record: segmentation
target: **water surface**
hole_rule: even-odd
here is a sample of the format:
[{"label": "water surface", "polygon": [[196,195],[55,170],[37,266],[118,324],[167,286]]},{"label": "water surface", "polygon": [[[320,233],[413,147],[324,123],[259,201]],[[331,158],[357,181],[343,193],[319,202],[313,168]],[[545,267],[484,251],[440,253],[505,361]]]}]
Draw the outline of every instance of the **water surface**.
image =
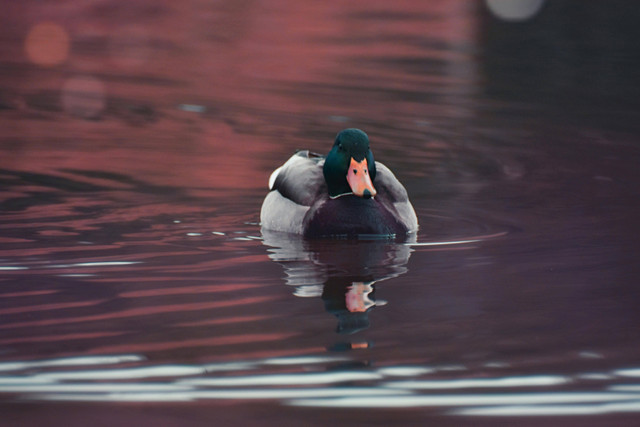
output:
[{"label": "water surface", "polygon": [[[88,418],[135,425],[393,425],[494,425],[504,419],[519,424],[631,425],[640,413],[638,234],[640,165],[637,69],[639,63],[632,6],[557,2],[545,4],[530,19],[503,21],[480,2],[305,4],[286,1],[164,4],[67,2],[63,7],[28,1],[10,7],[0,37],[0,407],[10,425],[85,425]],[[307,240],[259,229],[259,211],[270,172],[299,148],[327,152],[337,131],[356,126],[368,132],[376,158],[391,168],[407,188],[420,220],[420,232],[408,240]],[[59,56],[42,56],[24,43],[35,26],[44,22],[59,25],[49,36]]]}]

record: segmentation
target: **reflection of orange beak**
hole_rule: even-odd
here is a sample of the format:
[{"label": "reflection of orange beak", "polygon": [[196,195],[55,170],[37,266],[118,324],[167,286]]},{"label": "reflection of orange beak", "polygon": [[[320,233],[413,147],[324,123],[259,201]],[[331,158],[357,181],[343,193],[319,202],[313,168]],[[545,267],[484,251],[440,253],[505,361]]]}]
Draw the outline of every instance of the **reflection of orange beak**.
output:
[{"label": "reflection of orange beak", "polygon": [[366,158],[359,162],[355,161],[352,157],[347,175],[347,180],[352,191],[356,195],[360,197],[369,198],[375,196],[377,192],[373,186],[369,175],[368,166]]},{"label": "reflection of orange beak", "polygon": [[354,282],[351,286],[348,287],[348,291],[345,295],[345,301],[347,309],[352,313],[359,312],[365,312],[371,307],[375,306],[375,302],[369,296],[373,291],[372,285],[362,282]]}]

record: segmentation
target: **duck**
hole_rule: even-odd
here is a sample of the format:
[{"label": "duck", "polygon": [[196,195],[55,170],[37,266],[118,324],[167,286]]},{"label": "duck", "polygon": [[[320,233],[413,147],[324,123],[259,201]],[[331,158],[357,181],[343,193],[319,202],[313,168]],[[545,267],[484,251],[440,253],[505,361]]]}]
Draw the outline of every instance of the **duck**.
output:
[{"label": "duck", "polygon": [[266,230],[296,234],[309,238],[322,237],[355,237],[378,236],[397,237],[406,236],[418,230],[418,220],[405,188],[398,180],[390,169],[383,164],[374,160],[368,135],[360,129],[350,128],[339,132],[329,153],[325,156],[306,150],[298,151],[270,175],[269,190],[261,206],[260,217],[261,227]]}]

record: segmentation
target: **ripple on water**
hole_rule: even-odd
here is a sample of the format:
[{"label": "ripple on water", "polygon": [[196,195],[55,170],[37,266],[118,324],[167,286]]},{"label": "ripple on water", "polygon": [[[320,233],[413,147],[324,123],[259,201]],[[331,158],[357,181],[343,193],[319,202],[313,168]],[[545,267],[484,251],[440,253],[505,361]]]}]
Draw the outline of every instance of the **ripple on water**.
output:
[{"label": "ripple on water", "polygon": [[[602,380],[586,392],[579,375],[555,375],[496,376],[480,378],[452,376],[446,366],[386,366],[354,370],[341,367],[353,356],[319,354],[302,356],[239,360],[233,362],[169,365],[155,364],[138,354],[101,355],[0,363],[0,393],[8,393],[21,399],[47,401],[103,402],[163,401],[168,402],[239,400],[269,400],[292,406],[378,409],[420,407],[433,408],[449,415],[516,416],[583,415],[609,413],[640,412],[640,385],[612,385],[611,380]],[[412,376],[411,380],[396,381],[398,377]],[[282,372],[273,373],[274,366]]]}]

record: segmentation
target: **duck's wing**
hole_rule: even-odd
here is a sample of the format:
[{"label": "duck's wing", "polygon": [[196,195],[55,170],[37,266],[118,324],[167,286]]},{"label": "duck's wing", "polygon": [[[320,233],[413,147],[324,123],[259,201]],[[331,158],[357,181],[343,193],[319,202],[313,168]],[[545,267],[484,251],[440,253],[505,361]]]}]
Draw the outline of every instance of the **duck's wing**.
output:
[{"label": "duck's wing", "polygon": [[376,171],[375,186],[377,193],[376,198],[390,209],[395,210],[396,214],[396,218],[402,222],[406,226],[409,231],[416,231],[418,227],[417,217],[414,209],[409,200],[407,191],[404,187],[398,180],[390,169],[380,162],[376,162]]},{"label": "duck's wing", "polygon": [[285,198],[299,205],[306,206],[311,206],[322,195],[327,193],[326,185],[322,169],[324,161],[324,157],[306,150],[297,152],[282,166],[274,171],[271,176],[269,182],[270,190],[276,191]]},{"label": "duck's wing", "polygon": [[324,160],[322,156],[306,151],[300,151],[294,155],[282,166],[274,171],[270,177],[269,184],[270,191],[264,200],[261,210],[261,224],[264,229],[300,234],[304,232],[304,219],[311,206],[323,198],[326,198],[328,193],[322,170]]}]

